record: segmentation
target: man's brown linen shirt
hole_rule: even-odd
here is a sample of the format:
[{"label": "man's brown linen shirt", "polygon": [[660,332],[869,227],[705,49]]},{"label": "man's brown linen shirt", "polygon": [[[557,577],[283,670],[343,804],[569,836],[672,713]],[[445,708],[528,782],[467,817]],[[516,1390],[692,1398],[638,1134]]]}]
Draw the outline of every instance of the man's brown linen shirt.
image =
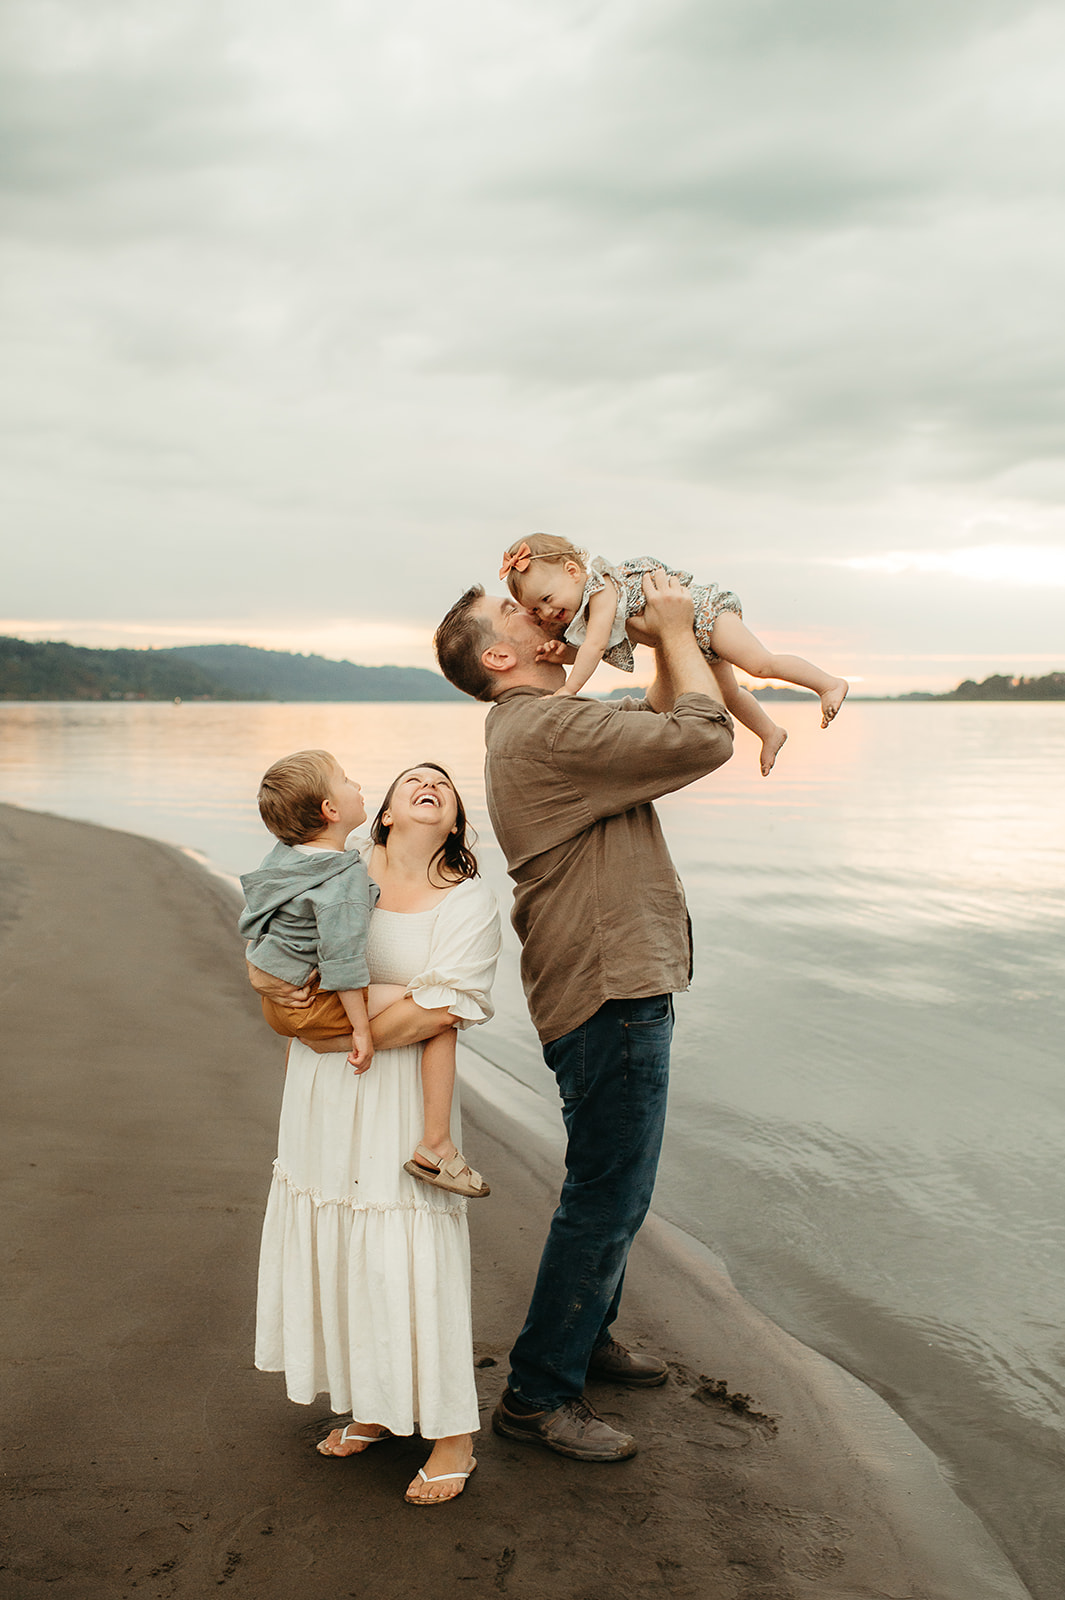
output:
[{"label": "man's brown linen shirt", "polygon": [[641,998],[687,988],[691,973],[690,930],[683,893],[651,802],[721,766],[732,753],[732,720],[719,704],[702,693],[681,694],[669,714],[653,714],[639,701],[605,703],[577,697],[553,697],[537,687],[520,686],[503,692],[486,718],[486,792],[491,821],[516,886],[511,919],[522,942],[522,977],[532,1019],[543,1043],[553,1040],[583,1023],[608,999]]}]

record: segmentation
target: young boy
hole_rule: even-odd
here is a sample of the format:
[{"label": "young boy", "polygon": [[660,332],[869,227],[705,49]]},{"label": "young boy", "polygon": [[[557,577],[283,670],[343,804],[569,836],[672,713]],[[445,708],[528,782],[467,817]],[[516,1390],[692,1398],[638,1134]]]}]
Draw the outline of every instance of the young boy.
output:
[{"label": "young boy", "polygon": [[[300,751],[275,763],[263,777],[258,796],[261,819],[279,841],[257,870],[241,877],[247,905],[238,923],[241,934],[250,941],[246,957],[254,967],[303,988],[315,967],[319,974],[310,1006],[295,1008],[265,996],[260,999],[266,1021],[280,1035],[318,1042],[353,1035],[353,1049],[346,1058],[358,1075],[370,1068],[374,1052],[369,1020],[404,995],[401,985],[376,983],[370,996],[366,946],[370,916],[380,894],[358,853],[345,851],[346,837],[367,818],[361,790],[328,751]],[[472,1198],[489,1196],[490,1188],[458,1152],[434,1168],[423,1163],[438,1157],[423,1141],[403,1170],[426,1184]],[[422,1052],[423,1105],[432,1084],[436,1109],[441,1107],[440,1084],[454,1084],[456,1034],[449,1030],[426,1042]]]},{"label": "young boy", "polygon": [[296,1008],[262,997],[263,1015],[274,1030],[282,1035],[318,1041],[353,1034],[353,1047],[347,1059],[358,1074],[368,1070],[374,1055],[367,1010],[368,968],[365,951],[370,915],[379,894],[358,854],[344,849],[346,837],[367,818],[360,786],[348,777],[332,755],[323,750],[306,750],[279,760],[264,774],[258,796],[260,816],[279,841],[257,869],[240,878],[247,902],[239,923],[240,933],[249,941],[248,958],[255,967],[301,987],[317,967],[316,994],[309,1008]]}]

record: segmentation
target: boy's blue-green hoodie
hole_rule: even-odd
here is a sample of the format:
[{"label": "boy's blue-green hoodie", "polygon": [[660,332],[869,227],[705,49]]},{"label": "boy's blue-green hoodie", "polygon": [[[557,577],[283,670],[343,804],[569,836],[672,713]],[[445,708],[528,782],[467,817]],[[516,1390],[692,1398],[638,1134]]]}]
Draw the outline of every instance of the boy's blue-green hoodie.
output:
[{"label": "boy's blue-green hoodie", "polygon": [[257,869],[240,877],[247,905],[239,920],[240,935],[251,941],[247,959],[256,967],[280,979],[302,986],[315,966],[320,973],[320,989],[333,992],[366,987],[370,979],[365,951],[370,915],[380,893],[356,851],[318,851],[304,853],[279,841]]}]

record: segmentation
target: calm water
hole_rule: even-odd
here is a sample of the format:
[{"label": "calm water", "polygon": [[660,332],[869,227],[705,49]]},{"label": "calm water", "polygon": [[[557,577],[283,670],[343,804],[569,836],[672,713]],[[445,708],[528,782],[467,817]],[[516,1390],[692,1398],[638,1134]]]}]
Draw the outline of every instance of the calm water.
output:
[{"label": "calm water", "polygon": [[[1065,705],[852,705],[822,734],[810,705],[779,708],[792,737],[771,779],[758,777],[753,740],[743,734],[730,766],[660,806],[692,909],[698,950],[695,987],[679,1001],[671,1127],[655,1206],[722,1254],[740,1288],[782,1325],[872,1383],[936,1450],[1040,1600],[1060,1600],[1065,1572],[1061,1485],[1065,1459],[1065,1105],[1062,935],[1065,931]],[[460,706],[0,705],[0,799],[161,837],[194,848],[234,874],[255,865],[269,843],[253,810],[258,776],[279,753],[306,745],[333,749],[375,802],[399,767],[430,756],[449,762],[481,835],[484,872],[508,900],[507,881],[485,817],[481,773],[483,708]],[[526,1083],[553,1094],[521,1001],[513,939],[498,984],[499,1018],[469,1042]]]}]

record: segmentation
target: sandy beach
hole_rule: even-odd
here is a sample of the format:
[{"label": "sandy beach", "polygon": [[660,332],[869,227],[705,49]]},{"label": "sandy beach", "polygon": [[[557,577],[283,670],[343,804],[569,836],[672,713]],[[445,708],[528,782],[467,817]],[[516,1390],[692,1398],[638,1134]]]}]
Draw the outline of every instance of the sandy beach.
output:
[{"label": "sandy beach", "polygon": [[282,1078],[281,1051],[245,982],[232,887],[180,852],[146,839],[0,805],[0,929],[5,1113],[2,1126],[6,1382],[0,1594],[19,1600],[127,1600],[226,1593],[282,1600],[441,1592],[535,1600],[596,1600],[663,1595],[722,1600],[1020,1600],[1028,1592],[913,1434],[866,1388],[789,1338],[742,1300],[707,1251],[655,1218],[635,1246],[618,1335],[671,1361],[667,1388],[642,1394],[596,1384],[590,1398],[639,1437],[642,1452],[629,1463],[591,1467],[494,1437],[488,1427],[560,1181],[559,1123],[549,1106],[463,1050],[465,1148],[494,1184],[492,1199],[472,1207],[476,1354],[485,1425],[476,1447],[480,1467],[459,1502],[427,1512],[403,1504],[403,1488],[427,1452],[419,1440],[396,1440],[351,1461],[324,1461],[312,1447],[329,1425],[328,1405],[293,1407],[278,1376],[254,1371],[251,1352],[258,1233],[270,1175]]}]

